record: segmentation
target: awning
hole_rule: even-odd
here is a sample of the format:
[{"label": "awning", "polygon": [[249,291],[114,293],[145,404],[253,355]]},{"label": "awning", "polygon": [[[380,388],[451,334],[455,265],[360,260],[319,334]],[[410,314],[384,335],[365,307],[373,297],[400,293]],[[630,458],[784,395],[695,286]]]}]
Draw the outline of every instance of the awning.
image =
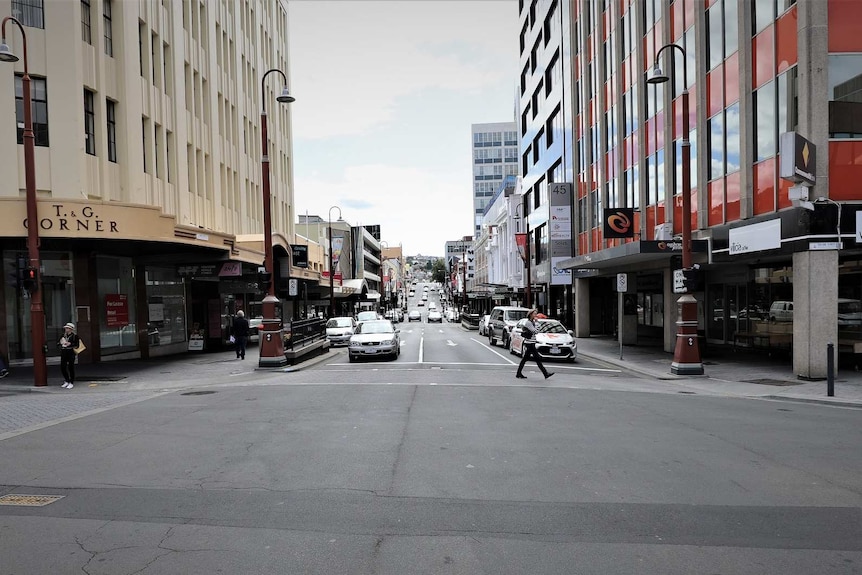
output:
[{"label": "awning", "polygon": [[369,291],[366,293],[364,293],[361,299],[370,300],[380,300],[381,296],[380,292],[374,291]]},{"label": "awning", "polygon": [[[648,262],[668,260],[670,256],[682,254],[682,242],[677,240],[671,241],[654,241],[642,240],[627,243],[565,260],[557,264],[557,268],[565,270],[623,268],[627,266],[638,265]],[[708,253],[708,240],[692,240],[692,253]]]}]

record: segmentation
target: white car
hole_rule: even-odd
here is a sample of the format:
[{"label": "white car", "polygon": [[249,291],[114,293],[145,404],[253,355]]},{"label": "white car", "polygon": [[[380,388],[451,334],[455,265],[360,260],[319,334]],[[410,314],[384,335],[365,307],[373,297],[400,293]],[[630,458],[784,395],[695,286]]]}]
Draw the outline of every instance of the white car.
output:
[{"label": "white car", "polygon": [[[575,362],[577,354],[577,345],[572,331],[565,328],[559,321],[552,319],[536,319],[534,323],[538,331],[535,337],[537,354],[543,359],[563,359]],[[523,357],[525,337],[521,332],[522,325],[528,320],[523,319],[518,321],[510,336],[510,353]]]},{"label": "white car", "polygon": [[326,324],[326,336],[331,346],[340,345],[349,345],[350,337],[353,335],[356,325],[354,318],[349,317],[337,317],[329,319]]},{"label": "white car", "polygon": [[351,336],[348,349],[350,362],[354,362],[361,357],[382,356],[388,356],[395,360],[400,354],[400,330],[396,329],[390,320],[372,320],[360,323],[357,327],[355,333]]},{"label": "white car", "polygon": [[380,319],[379,314],[375,311],[362,311],[357,314],[356,319],[357,325],[365,321],[370,321]]},{"label": "white car", "polygon": [[427,315],[427,323],[435,322],[442,323],[442,314],[437,310],[430,310]]}]

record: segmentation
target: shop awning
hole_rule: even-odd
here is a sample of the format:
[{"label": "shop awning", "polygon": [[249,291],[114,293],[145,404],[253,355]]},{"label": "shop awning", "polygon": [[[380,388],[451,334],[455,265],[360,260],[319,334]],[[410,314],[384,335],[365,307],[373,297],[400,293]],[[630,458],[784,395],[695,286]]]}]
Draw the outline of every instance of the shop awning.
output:
[{"label": "shop awning", "polygon": [[[587,254],[564,260],[556,266],[560,269],[576,270],[581,269],[599,269],[622,268],[633,265],[638,265],[648,262],[658,262],[667,260],[674,255],[682,256],[682,242],[678,240],[656,241],[641,240],[623,244]],[[692,253],[708,253],[708,240],[692,240]]]}]

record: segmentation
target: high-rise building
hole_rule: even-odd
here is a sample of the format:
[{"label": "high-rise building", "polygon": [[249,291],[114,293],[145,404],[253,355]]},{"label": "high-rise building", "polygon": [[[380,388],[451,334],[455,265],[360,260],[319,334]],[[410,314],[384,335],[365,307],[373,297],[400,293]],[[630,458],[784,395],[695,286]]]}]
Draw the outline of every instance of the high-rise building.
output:
[{"label": "high-rise building", "polygon": [[503,181],[505,176],[518,176],[518,145],[517,126],[515,122],[502,122],[498,123],[472,124],[473,207],[474,235],[479,236],[485,208]]},{"label": "high-rise building", "polygon": [[[232,312],[240,308],[253,318],[260,295],[254,287],[258,267],[263,263],[263,226],[261,114],[265,106],[268,122],[272,225],[278,292],[286,291],[290,265],[288,240],[293,234],[291,108],[276,101],[285,84],[280,74],[270,74],[262,86],[263,74],[276,67],[289,77],[287,2],[89,0],[85,1],[0,0],[0,16],[13,15],[24,27],[32,89],[38,222],[41,239],[42,281],[49,355],[66,322],[75,322],[88,347],[82,361],[96,361],[110,355],[132,357],[185,351],[193,345],[218,346],[227,338],[224,328]],[[5,269],[10,270],[26,248],[25,174],[23,156],[23,60],[14,64],[0,62],[0,240]],[[5,319],[2,349],[13,361],[32,358],[28,296],[13,283],[3,282],[0,304]],[[20,58],[24,55],[23,36],[15,24],[6,22],[5,41]]]},{"label": "high-rise building", "polygon": [[[862,259],[862,245],[855,236],[862,170],[857,151],[862,134],[857,87],[862,74],[862,38],[855,23],[862,17],[862,3],[842,0],[686,0],[560,1],[520,0],[520,125],[522,174],[533,236],[532,269],[539,274],[552,256],[545,249],[544,225],[550,182],[574,184],[571,212],[574,256],[555,266],[572,272],[576,335],[615,334],[620,316],[631,326],[620,337],[659,342],[669,352],[677,342],[677,274],[684,217],[691,222],[693,262],[698,264],[700,280],[687,287],[698,303],[698,332],[703,343],[789,352],[794,373],[802,377],[825,377],[827,342],[840,341],[850,352],[862,338],[862,325],[843,308],[860,307],[862,282],[856,263]],[[618,316],[617,274],[628,273],[633,290]],[[691,213],[683,213],[683,158],[690,157]],[[793,316],[782,319],[769,313],[774,303],[794,302]],[[683,133],[683,102],[688,99],[690,132]],[[651,84],[656,63],[669,81]],[[551,289],[547,302],[552,314],[558,300]],[[787,136],[797,149],[781,147]]]}]

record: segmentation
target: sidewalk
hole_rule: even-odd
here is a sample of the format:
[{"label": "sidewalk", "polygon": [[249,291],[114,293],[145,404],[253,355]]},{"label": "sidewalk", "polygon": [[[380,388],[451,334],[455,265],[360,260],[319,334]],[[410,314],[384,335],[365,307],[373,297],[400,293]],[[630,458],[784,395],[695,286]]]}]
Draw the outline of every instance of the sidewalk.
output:
[{"label": "sidewalk", "polygon": [[723,350],[712,350],[703,358],[704,376],[677,376],[670,372],[673,355],[656,346],[623,346],[621,360],[619,342],[611,337],[578,338],[578,355],[651,378],[669,381],[676,381],[692,391],[715,392],[746,397],[757,397],[862,407],[862,372],[847,368],[838,370],[835,377],[833,398],[827,395],[827,381],[801,381],[793,374],[792,359],[785,355],[774,357],[762,352]]}]

